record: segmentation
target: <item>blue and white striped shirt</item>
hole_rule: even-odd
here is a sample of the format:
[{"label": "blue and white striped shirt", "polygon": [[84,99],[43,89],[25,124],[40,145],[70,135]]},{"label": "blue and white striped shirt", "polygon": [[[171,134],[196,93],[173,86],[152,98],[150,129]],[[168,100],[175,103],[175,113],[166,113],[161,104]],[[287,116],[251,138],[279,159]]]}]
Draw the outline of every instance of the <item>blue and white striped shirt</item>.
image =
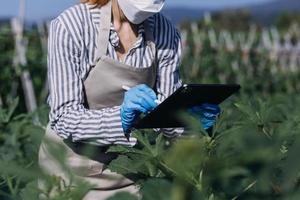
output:
[{"label": "blue and white striped shirt", "polygon": [[[81,3],[71,7],[65,11],[55,19],[51,21],[48,44],[48,68],[49,90],[48,104],[50,105],[51,110],[49,115],[51,128],[63,138],[71,137],[73,141],[80,141],[92,143],[98,145],[110,145],[115,144],[128,145],[132,146],[136,143],[136,139],[132,137],[129,143],[125,137],[121,123],[120,110],[120,106],[111,107],[99,110],[91,110],[84,107],[84,88],[83,84],[93,66],[95,66],[97,60],[96,53],[99,30],[100,18],[100,8],[87,4]],[[161,14],[157,14],[149,18],[150,27],[153,32],[157,50],[157,59],[158,67],[156,88],[158,95],[158,99],[162,101],[174,92],[182,84],[179,74],[179,68],[181,56],[181,41],[179,33],[173,25]],[[151,54],[151,48],[147,46],[144,40],[144,28],[141,24],[139,28],[137,41],[133,47],[128,53],[123,61],[119,61],[138,68],[150,66],[149,54]],[[107,53],[113,59],[118,60],[115,48],[119,42],[119,38],[112,24],[110,34],[109,45]],[[163,132],[166,136],[173,137],[182,134],[183,129],[164,129]]]}]

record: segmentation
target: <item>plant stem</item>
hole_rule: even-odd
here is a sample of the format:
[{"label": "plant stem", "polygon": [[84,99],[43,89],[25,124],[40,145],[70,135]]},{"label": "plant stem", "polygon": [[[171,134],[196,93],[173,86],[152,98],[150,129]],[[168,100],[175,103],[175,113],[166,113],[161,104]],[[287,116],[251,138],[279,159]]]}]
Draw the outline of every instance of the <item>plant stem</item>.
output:
[{"label": "plant stem", "polygon": [[13,186],[13,179],[12,178],[8,176],[7,179],[7,184],[10,192],[13,197],[17,196],[16,195],[16,192]]},{"label": "plant stem", "polygon": [[243,190],[241,194],[238,195],[233,198],[232,199],[232,200],[236,200],[244,193],[252,188],[257,182],[257,180],[254,181],[250,184]]}]

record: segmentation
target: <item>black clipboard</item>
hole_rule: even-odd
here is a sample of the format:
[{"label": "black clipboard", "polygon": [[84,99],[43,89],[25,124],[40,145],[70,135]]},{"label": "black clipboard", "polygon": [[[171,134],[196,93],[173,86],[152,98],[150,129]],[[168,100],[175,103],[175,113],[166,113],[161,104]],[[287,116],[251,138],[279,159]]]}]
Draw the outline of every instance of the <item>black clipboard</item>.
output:
[{"label": "black clipboard", "polygon": [[152,111],[143,117],[137,120],[133,128],[139,129],[156,128],[170,128],[183,127],[185,126],[179,118],[178,113],[187,109],[193,106],[198,105],[205,103],[219,104],[236,92],[240,90],[240,85],[234,84],[185,84],[177,90],[170,96]]}]

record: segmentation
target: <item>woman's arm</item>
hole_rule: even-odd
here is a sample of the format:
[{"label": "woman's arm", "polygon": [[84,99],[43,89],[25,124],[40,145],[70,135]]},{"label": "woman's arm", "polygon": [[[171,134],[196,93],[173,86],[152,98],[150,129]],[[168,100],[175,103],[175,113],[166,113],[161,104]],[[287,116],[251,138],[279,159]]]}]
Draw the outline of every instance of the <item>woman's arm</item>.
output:
[{"label": "woman's arm", "polygon": [[84,107],[84,89],[82,77],[82,69],[83,49],[70,33],[70,28],[72,24],[66,24],[64,20],[57,18],[51,22],[48,46],[48,72],[50,96],[49,97],[49,103],[51,108],[50,115],[50,124],[52,129],[58,133],[63,138],[70,138],[74,141],[90,141],[93,143],[100,145],[120,144],[127,145],[135,145],[135,139],[131,138],[130,142],[125,138],[121,122],[119,106],[100,110],[89,110]]},{"label": "woman's arm", "polygon": [[[159,100],[162,101],[164,100],[174,92],[182,85],[182,81],[181,81],[179,69],[181,62],[182,48],[180,35],[176,28],[164,17],[158,13],[156,21],[156,28],[155,32],[158,51],[158,65],[157,84],[156,86]],[[161,131],[168,137],[173,137],[178,136],[182,134],[184,130],[183,128],[172,128],[170,129],[162,129]]]}]

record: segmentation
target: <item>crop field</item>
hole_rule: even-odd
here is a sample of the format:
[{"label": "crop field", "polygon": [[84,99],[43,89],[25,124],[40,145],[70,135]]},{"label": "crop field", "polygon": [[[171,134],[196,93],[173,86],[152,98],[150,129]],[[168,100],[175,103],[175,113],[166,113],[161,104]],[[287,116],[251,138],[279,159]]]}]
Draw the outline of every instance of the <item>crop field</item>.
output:
[{"label": "crop field", "polygon": [[[133,148],[118,146],[110,147],[108,151],[119,153],[119,157],[108,164],[111,171],[135,178],[140,189],[141,198],[125,193],[120,193],[109,200],[181,200],[272,199],[295,200],[300,199],[300,124],[300,27],[296,24],[282,30],[276,27],[266,28],[251,26],[245,30],[220,30],[210,26],[204,26],[197,23],[189,23],[180,28],[184,49],[180,72],[185,83],[239,83],[242,88],[240,92],[222,104],[222,111],[210,135],[204,131],[199,121],[184,113],[181,119],[188,122],[189,126],[182,137],[175,139],[167,138],[152,131],[137,131],[133,134],[138,140],[138,145]],[[2,24],[0,28],[0,168],[0,200],[18,199],[33,200],[42,195],[47,199],[56,200],[80,200],[92,186],[79,180],[74,176],[73,182],[79,186],[74,188],[57,177],[48,176],[40,170],[37,163],[38,149],[47,124],[49,109],[46,104],[47,91],[46,74],[46,56],[47,26],[41,25],[27,28],[21,42],[26,48],[25,54],[26,62],[19,61],[21,49],[17,50],[18,42],[17,34],[13,32],[9,24]],[[61,165],[65,167],[64,149],[56,145],[50,145],[52,153]],[[33,85],[34,102],[33,104],[25,91],[30,91],[30,85]],[[37,179],[45,181],[45,187],[41,189],[37,187]],[[72,177],[73,172],[68,170]],[[32,112],[27,111],[34,108]]]}]

